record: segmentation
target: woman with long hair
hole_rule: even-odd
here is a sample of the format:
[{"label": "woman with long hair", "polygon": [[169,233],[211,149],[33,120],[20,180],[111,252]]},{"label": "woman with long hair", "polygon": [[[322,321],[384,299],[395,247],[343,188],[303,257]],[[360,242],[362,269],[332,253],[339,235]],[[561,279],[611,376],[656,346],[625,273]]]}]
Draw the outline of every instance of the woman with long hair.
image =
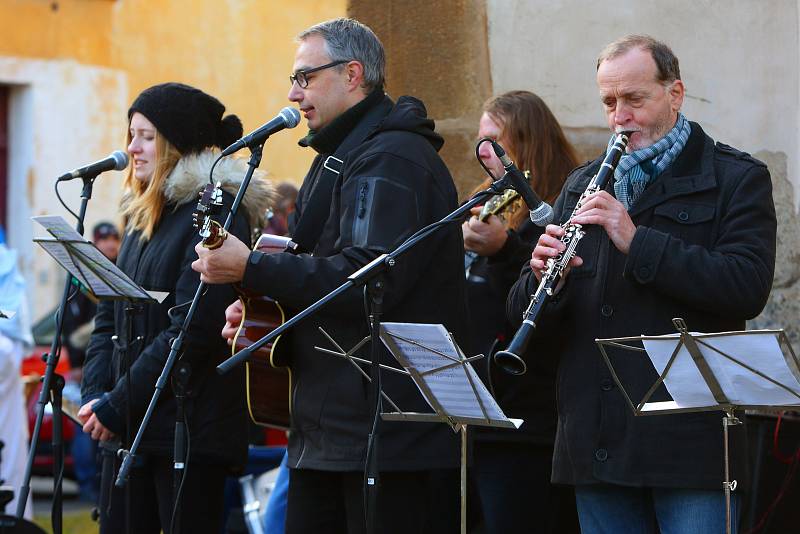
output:
[{"label": "woman with long hair", "polygon": [[[479,428],[474,432],[472,481],[479,495],[486,533],[542,532],[565,532],[578,531],[572,492],[550,486],[549,478],[556,424],[555,385],[556,362],[549,356],[547,347],[542,347],[541,357],[531,362],[525,375],[510,376],[493,364],[491,355],[510,341],[513,331],[505,318],[506,298],[522,267],[529,260],[536,241],[543,229],[531,223],[527,206],[519,199],[502,212],[480,221],[480,208],[475,208],[470,219],[463,224],[467,271],[467,291],[470,313],[470,354],[485,354],[487,362],[475,366],[508,417],[525,419],[522,427],[515,431]],[[527,91],[512,91],[489,99],[484,105],[479,125],[479,138],[488,137],[498,142],[521,170],[528,171],[531,187],[541,199],[552,204],[557,197],[570,170],[577,165],[575,152],[549,108],[537,95]],[[481,160],[497,180],[505,170],[487,142],[478,149]],[[475,190],[485,189],[492,179],[487,178]]]},{"label": "woman with long hair", "polygon": [[[93,335],[88,346],[82,384],[82,406],[79,414],[86,433],[101,441],[121,440],[126,449],[138,428],[170,350],[171,341],[177,337],[199,283],[199,275],[190,268],[199,237],[191,219],[200,191],[209,181],[209,173],[218,151],[242,136],[242,124],[235,115],[223,116],[225,108],[217,99],[191,86],[168,82],[148,88],[139,95],[129,109],[128,150],[132,162],[125,179],[125,193],[120,207],[125,231],[116,265],[146,290],[166,294],[162,302],[143,304],[136,309],[123,302],[102,301],[98,308]],[[164,532],[220,532],[222,522],[224,477],[242,468],[246,460],[247,426],[243,369],[220,376],[213,368],[230,353],[219,333],[225,321],[224,310],[236,297],[232,286],[208,286],[197,307],[172,374],[172,385],[184,377],[182,405],[186,423],[186,462],[181,487],[173,488],[174,432],[179,405],[171,387],[165,388],[151,418],[129,476],[130,509],[126,501],[126,489],[102,487],[100,492],[111,490],[110,505],[101,507],[101,533],[122,533],[129,521],[130,532],[141,534]],[[260,172],[254,178],[229,231],[248,244],[252,227],[259,227],[270,195],[268,185]],[[213,180],[222,182],[224,191],[222,221],[247,167],[241,160],[225,158],[214,169]]]}]

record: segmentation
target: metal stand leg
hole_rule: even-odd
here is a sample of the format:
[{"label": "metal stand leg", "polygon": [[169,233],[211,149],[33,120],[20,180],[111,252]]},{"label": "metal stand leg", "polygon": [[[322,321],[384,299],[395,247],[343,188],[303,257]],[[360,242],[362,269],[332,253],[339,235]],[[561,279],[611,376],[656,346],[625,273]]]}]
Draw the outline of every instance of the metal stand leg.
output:
[{"label": "metal stand leg", "polygon": [[726,517],[726,534],[731,534],[733,529],[733,519],[731,511],[731,492],[735,490],[737,486],[737,480],[730,481],[729,454],[729,434],[728,427],[741,424],[741,421],[735,417],[732,410],[728,410],[723,420],[724,442],[724,469],[725,479],[723,482],[723,487],[725,495]]},{"label": "metal stand leg", "polygon": [[461,425],[461,455],[460,478],[460,510],[461,516],[460,520],[461,528],[461,534],[467,534],[467,425]]}]

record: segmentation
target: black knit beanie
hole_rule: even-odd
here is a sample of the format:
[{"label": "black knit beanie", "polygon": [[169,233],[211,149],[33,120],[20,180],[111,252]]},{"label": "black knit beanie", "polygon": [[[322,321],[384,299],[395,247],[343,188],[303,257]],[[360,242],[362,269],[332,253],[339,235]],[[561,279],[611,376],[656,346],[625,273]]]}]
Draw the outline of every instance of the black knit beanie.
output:
[{"label": "black knit beanie", "polygon": [[219,100],[196,88],[184,84],[171,82],[153,86],[143,91],[132,104],[128,112],[129,121],[134,112],[138,112],[145,116],[166,139],[183,155],[199,152],[208,147],[214,146],[225,148],[241,137],[243,132],[241,121],[236,115],[228,115],[223,118],[225,107]]}]

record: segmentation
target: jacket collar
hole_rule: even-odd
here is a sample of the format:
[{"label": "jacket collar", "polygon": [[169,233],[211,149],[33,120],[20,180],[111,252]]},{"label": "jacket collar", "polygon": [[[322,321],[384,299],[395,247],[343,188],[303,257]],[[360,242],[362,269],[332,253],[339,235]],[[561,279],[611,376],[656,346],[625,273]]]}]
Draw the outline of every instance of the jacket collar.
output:
[{"label": "jacket collar", "polygon": [[330,124],[318,131],[310,131],[308,135],[300,140],[298,144],[304,147],[309,146],[320,154],[332,154],[369,112],[373,108],[386,98],[382,87],[378,87],[359,102],[334,119]]}]

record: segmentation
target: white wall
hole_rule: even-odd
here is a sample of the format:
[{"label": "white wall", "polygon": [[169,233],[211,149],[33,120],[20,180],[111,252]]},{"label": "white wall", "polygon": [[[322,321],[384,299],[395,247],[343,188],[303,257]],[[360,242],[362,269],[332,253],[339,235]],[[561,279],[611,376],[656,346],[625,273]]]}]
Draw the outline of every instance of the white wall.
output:
[{"label": "white wall", "polygon": [[[118,71],[81,65],[73,61],[45,60],[0,57],[0,84],[12,86],[9,104],[9,217],[8,244],[20,251],[23,272],[28,282],[32,314],[34,320],[58,304],[63,289],[64,273],[50,257],[31,242],[32,237],[46,237],[46,233],[29,217],[44,214],[61,214],[73,227],[76,221],[58,202],[53,187],[56,177],[72,169],[105,157],[115,149],[124,149],[128,97],[126,76]],[[123,175],[120,171],[102,174],[97,180],[87,212],[86,222],[87,234],[98,220],[106,219],[116,220]],[[61,185],[59,190],[64,200],[76,214],[80,205],[81,180],[75,180]],[[116,132],[112,138],[106,132]]]},{"label": "white wall", "polygon": [[800,19],[797,0],[678,0],[671,2],[641,2],[634,0],[620,0],[614,3],[573,0],[532,1],[518,0],[486,0],[494,93],[523,88],[536,92],[550,105],[558,119],[568,127],[606,127],[594,80],[596,57],[606,44],[628,33],[646,33],[669,44],[680,61],[682,78],[688,90],[683,111],[689,119],[699,122],[713,138],[750,153],[766,150],[786,153],[788,162],[788,172],[797,196],[800,138],[797,131],[800,119],[800,46],[798,42]]}]

